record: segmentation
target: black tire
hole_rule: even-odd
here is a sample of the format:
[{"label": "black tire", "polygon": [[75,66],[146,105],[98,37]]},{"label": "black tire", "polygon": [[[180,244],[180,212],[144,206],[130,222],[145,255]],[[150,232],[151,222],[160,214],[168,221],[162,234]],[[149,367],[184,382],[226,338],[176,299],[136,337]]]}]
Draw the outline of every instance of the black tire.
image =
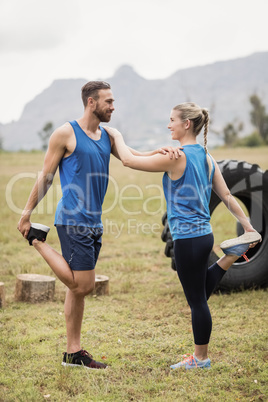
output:
[{"label": "black tire", "polygon": [[[247,208],[251,223],[255,229],[261,233],[262,237],[262,242],[246,253],[250,261],[246,263],[244,259],[240,258],[227,272],[220,283],[218,289],[223,290],[232,290],[245,289],[255,287],[264,287],[268,286],[268,171],[264,172],[260,169],[258,165],[253,165],[246,162],[231,160],[223,160],[217,162],[229,189],[233,195],[241,201]],[[173,249],[173,244],[167,221],[167,214],[165,213],[162,218],[162,222],[165,227],[162,234],[162,240],[167,242],[164,254],[172,258],[172,269],[176,270],[175,265]],[[210,212],[212,217],[214,209],[222,202],[214,192],[212,192],[210,204]],[[219,257],[213,252],[210,255],[210,265],[216,261]],[[242,234],[243,230],[239,222],[236,229],[238,235]]]}]

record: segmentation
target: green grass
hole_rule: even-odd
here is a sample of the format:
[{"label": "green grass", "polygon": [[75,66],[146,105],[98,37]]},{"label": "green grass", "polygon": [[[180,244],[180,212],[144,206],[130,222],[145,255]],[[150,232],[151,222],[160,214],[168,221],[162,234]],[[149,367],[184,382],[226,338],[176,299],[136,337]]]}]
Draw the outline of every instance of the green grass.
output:
[{"label": "green grass", "polygon": [[[23,208],[34,180],[25,174],[35,174],[41,169],[43,153],[0,153],[1,220],[0,241],[1,262],[0,281],[5,283],[7,305],[0,312],[0,401],[153,401],[251,401],[268,400],[267,385],[268,381],[267,290],[249,290],[237,293],[212,295],[209,303],[213,319],[213,331],[210,345],[211,371],[170,371],[169,365],[178,361],[182,355],[193,351],[193,343],[189,309],[175,273],[170,267],[170,260],[164,256],[164,244],[160,239],[162,228],[161,217],[165,210],[165,205],[161,190],[161,174],[151,174],[133,171],[122,167],[118,161],[112,159],[110,173],[112,177],[105,202],[103,219],[105,226],[102,248],[96,272],[110,277],[110,296],[87,297],[82,333],[83,347],[110,366],[106,372],[93,372],[82,369],[72,370],[61,366],[62,353],[66,346],[66,339],[63,309],[65,288],[56,279],[56,293],[54,302],[39,304],[16,303],[14,299],[16,274],[23,273],[53,274],[35,250],[29,246],[16,229],[19,213],[13,210]],[[48,242],[56,249],[60,249],[53,223],[55,208],[59,195],[58,189],[59,181],[56,176],[53,187],[32,219],[51,226]],[[254,149],[216,150],[211,153],[217,159],[239,159],[259,164],[262,169],[268,169],[267,148]],[[235,221],[225,210],[220,209],[212,222],[216,240],[215,246],[234,231]],[[16,182],[17,174],[23,174]],[[125,197],[137,197],[133,201]]]}]

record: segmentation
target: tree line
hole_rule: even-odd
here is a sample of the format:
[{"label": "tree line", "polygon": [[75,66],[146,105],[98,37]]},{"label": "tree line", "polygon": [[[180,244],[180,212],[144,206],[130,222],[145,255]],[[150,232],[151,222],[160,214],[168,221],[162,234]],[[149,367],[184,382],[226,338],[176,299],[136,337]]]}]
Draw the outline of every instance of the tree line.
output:
[{"label": "tree line", "polygon": [[[266,109],[261,100],[256,94],[252,94],[249,99],[252,109],[250,112],[250,120],[255,130],[249,135],[245,137],[241,138],[239,136],[244,127],[243,123],[235,121],[232,123],[227,123],[222,130],[224,143],[227,146],[245,146],[250,147],[266,145],[268,144],[268,114],[266,114]],[[44,126],[42,130],[38,134],[41,140],[42,144],[42,150],[46,150],[48,145],[49,138],[54,129],[52,122],[47,122]],[[212,129],[215,133],[220,134],[220,132]]]},{"label": "tree line", "polygon": [[249,99],[252,108],[250,112],[250,120],[255,130],[249,135],[243,138],[239,138],[239,134],[243,129],[243,122],[235,122],[226,124],[223,130],[223,137],[225,145],[230,146],[246,146],[251,147],[264,145],[268,145],[268,114],[266,114],[266,109],[261,100],[256,94],[252,94]]},{"label": "tree line", "polygon": [[[250,120],[255,130],[249,135],[245,137],[240,138],[240,134],[243,129],[243,123],[235,121],[231,123],[227,123],[224,127],[222,131],[224,144],[227,146],[246,146],[250,147],[266,145],[268,144],[268,114],[266,114],[266,109],[261,100],[256,94],[252,94],[249,99],[252,108],[250,112]],[[47,149],[50,136],[54,130],[53,123],[51,122],[46,122],[41,131],[38,132],[41,142],[41,147],[44,152]],[[3,137],[0,132],[0,150],[3,150]],[[221,132],[214,130],[211,126],[211,131],[212,131],[220,136]]]}]

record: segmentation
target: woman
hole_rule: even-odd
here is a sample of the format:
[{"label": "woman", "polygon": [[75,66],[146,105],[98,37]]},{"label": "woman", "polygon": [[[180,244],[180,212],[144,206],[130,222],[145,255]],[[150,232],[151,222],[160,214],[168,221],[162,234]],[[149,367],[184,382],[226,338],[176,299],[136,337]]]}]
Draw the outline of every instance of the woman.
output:
[{"label": "woman", "polygon": [[[173,140],[178,140],[183,150],[179,158],[170,159],[168,155],[159,154],[147,157],[134,156],[125,145],[122,135],[114,129],[105,126],[119,157],[124,165],[135,169],[153,172],[165,172],[163,178],[163,187],[167,205],[168,222],[174,243],[174,255],[177,272],[187,300],[191,309],[192,323],[195,345],[195,353],[170,367],[174,369],[182,367],[186,369],[199,368],[210,368],[210,360],[208,356],[208,347],[212,326],[212,322],[207,300],[223,276],[233,263],[251,247],[255,246],[261,240],[261,236],[255,231],[237,202],[232,196],[214,159],[207,153],[207,138],[209,119],[208,111],[193,103],[183,103],[174,107],[170,115],[169,129]],[[209,203],[212,188],[219,197],[244,228],[245,233],[240,237],[222,242],[221,247],[226,254],[208,269],[208,259],[213,246],[213,236],[210,221]],[[204,148],[197,143],[197,136],[204,127]]]}]

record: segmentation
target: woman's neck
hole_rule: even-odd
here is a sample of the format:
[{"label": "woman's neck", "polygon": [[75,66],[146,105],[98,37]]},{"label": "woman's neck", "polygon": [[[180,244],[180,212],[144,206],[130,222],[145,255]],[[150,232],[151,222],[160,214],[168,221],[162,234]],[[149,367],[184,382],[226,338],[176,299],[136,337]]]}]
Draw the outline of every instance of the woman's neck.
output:
[{"label": "woman's neck", "polygon": [[184,138],[180,140],[180,142],[181,146],[188,145],[192,145],[197,144],[197,142],[196,138],[188,139]]}]

